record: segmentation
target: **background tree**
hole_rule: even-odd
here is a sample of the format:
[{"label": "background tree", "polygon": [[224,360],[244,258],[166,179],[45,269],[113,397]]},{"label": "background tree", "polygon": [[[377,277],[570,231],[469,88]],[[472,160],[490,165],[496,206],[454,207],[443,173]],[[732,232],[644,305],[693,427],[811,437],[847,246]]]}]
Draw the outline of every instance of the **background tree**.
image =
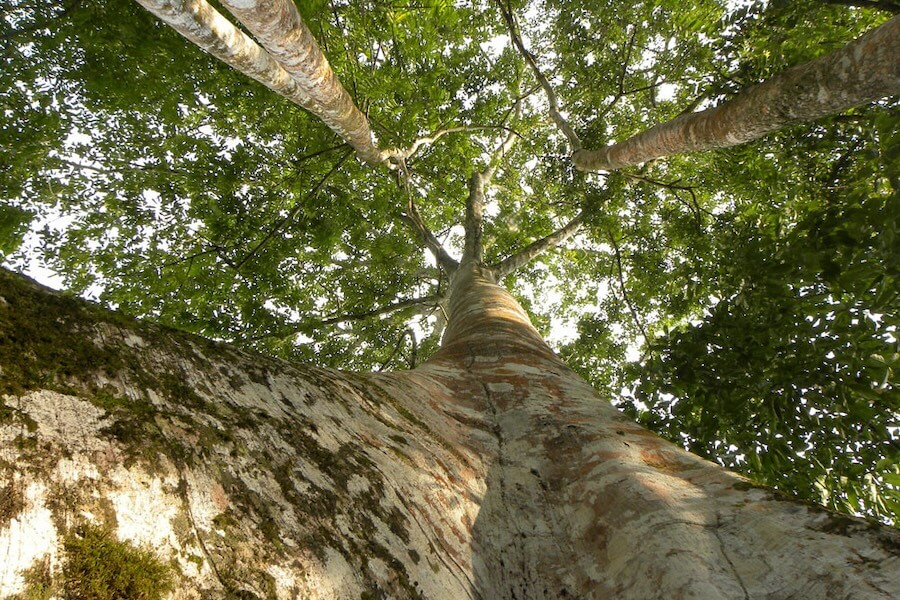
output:
[{"label": "background tree", "polygon": [[[543,334],[551,333],[562,319],[577,320],[581,336],[563,346],[563,355],[611,397],[688,448],[806,498],[888,519],[897,513],[897,397],[892,381],[896,349],[896,239],[890,218],[897,211],[897,117],[888,100],[770,137],[740,149],[683,157],[604,177],[579,175],[569,167],[569,141],[551,124],[522,52],[496,41],[510,30],[506,9],[584,147],[600,147],[695,106],[716,101],[851,40],[886,19],[887,13],[816,2],[749,4],[736,8],[713,2],[623,6],[561,1],[538,6],[432,3],[410,5],[298,3],[301,13],[385,148],[418,148],[401,169],[370,169],[315,118],[201,53],[136,7],[84,1],[58,7],[13,2],[4,16],[4,111],[3,230],[10,263],[21,266],[38,257],[63,275],[69,288],[91,294],[123,311],[283,357],[360,370],[418,364],[438,346],[448,267],[422,251],[422,224],[459,258],[465,237],[460,229],[473,176],[492,166],[492,152],[504,140],[518,140],[499,164],[484,200],[484,261],[493,265],[568,224],[583,225],[580,235],[505,278]],[[12,254],[29,220],[41,233]],[[626,348],[641,345],[628,365]]]}]

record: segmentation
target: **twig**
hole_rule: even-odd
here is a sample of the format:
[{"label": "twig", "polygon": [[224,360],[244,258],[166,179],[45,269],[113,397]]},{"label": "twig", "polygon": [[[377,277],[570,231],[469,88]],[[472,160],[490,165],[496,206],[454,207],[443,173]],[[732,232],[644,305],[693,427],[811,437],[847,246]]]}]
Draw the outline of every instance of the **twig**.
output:
[{"label": "twig", "polygon": [[[694,186],[688,186],[680,185],[676,182],[665,182],[652,179],[641,175],[630,173],[623,173],[627,178],[648,183],[654,185],[673,191],[673,196],[680,202],[688,207],[693,213],[698,225],[702,223],[701,212],[711,217],[715,217],[714,213],[701,207],[697,198]],[[690,205],[683,201],[677,192],[686,190],[690,195],[692,200]]]},{"label": "twig", "polygon": [[315,197],[327,181],[340,167],[352,153],[352,150],[348,150],[316,184],[306,197],[297,202],[290,212],[286,216],[279,220],[272,226],[267,234],[242,259],[235,264],[235,270],[238,270],[252,258],[256,255],[261,248],[265,244],[285,225],[292,220],[303,206],[310,200]]},{"label": "twig", "polygon": [[281,331],[274,333],[266,333],[244,339],[247,342],[253,342],[268,338],[277,338],[282,339],[300,332],[341,323],[359,321],[420,305],[436,305],[443,299],[443,294],[432,294],[424,297],[406,299],[367,311],[337,315],[315,322],[308,321],[289,326],[283,327]]},{"label": "twig", "polygon": [[620,249],[616,240],[611,231],[607,231],[608,237],[614,250],[615,262],[618,282],[625,302],[628,307],[632,317],[642,336],[648,349],[650,345],[650,341],[645,328],[634,307],[628,295],[624,280],[623,270]]},{"label": "twig", "polygon": [[423,137],[416,140],[407,149],[398,151],[399,156],[401,156],[405,159],[409,159],[424,146],[430,146],[446,135],[454,133],[482,131],[496,129],[500,129],[505,130],[520,137],[522,135],[510,128],[502,125],[495,125],[493,126],[461,126],[448,128],[439,130],[429,136]]},{"label": "twig", "polygon": [[378,316],[414,306],[425,304],[436,304],[440,300],[442,296],[438,294],[432,294],[427,296],[402,300],[377,308],[362,312],[352,313],[330,317],[321,321],[319,325],[324,326],[346,322],[363,320],[370,317]]}]

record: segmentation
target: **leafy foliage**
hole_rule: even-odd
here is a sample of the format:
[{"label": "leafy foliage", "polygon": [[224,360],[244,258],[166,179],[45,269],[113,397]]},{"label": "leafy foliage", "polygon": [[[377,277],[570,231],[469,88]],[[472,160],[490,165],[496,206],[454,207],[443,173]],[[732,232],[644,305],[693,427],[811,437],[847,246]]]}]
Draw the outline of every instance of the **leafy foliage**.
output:
[{"label": "leafy foliage", "polygon": [[[298,0],[297,5],[341,79],[368,116],[381,145],[402,147],[442,129],[459,128],[410,158],[411,193],[427,225],[458,256],[468,179],[511,128],[519,137],[488,194],[485,259],[499,261],[586,211],[583,233],[506,279],[571,365],[646,424],[686,447],[803,498],[892,521],[898,514],[898,397],[893,380],[898,354],[898,116],[888,100],[730,150],[668,159],[623,173],[585,176],[572,170],[565,141],[547,120],[546,104],[522,59],[509,45],[496,2]],[[204,54],[132,3],[91,0],[50,3],[8,0],[0,20],[0,107],[0,252],[19,269],[38,262],[58,272],[67,286],[129,313],[280,356],[350,369],[406,368],[424,360],[439,344],[441,312],[433,299],[447,291],[447,279],[403,222],[407,193],[394,174],[365,167],[315,118]],[[699,106],[711,105],[793,64],[839,47],[890,16],[882,12],[811,0],[648,2],[557,0],[511,3],[524,37],[586,147],[600,146]],[[574,337],[559,334],[565,323],[577,325]]]}]

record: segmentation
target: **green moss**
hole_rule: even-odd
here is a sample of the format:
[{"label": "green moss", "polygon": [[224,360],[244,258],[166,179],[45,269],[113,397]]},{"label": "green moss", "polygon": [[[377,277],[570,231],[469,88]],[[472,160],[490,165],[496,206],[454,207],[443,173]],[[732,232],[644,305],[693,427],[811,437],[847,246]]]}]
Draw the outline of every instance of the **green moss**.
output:
[{"label": "green moss", "polygon": [[25,390],[46,386],[51,383],[63,383],[86,372],[116,372],[121,366],[121,361],[115,353],[94,343],[86,325],[85,303],[63,294],[49,292],[23,278],[4,272],[0,276],[0,291],[7,302],[4,310],[0,311],[0,362],[3,366],[4,377],[0,387],[0,393],[20,394]]},{"label": "green moss", "polygon": [[17,597],[23,600],[49,600],[56,595],[56,590],[50,570],[49,559],[46,557],[36,561],[33,566],[22,573],[26,586],[22,594]]},{"label": "green moss", "polygon": [[118,599],[151,600],[162,598],[174,587],[174,569],[161,561],[152,551],[118,541],[109,530],[95,525],[86,524],[76,528],[64,538],[63,544],[65,555],[62,567],[62,578],[65,597],[69,600],[111,600]]},{"label": "green moss", "polygon": [[732,485],[732,488],[741,491],[748,491],[751,489],[760,489],[770,491],[769,488],[755,484],[749,481],[741,481]]},{"label": "green moss", "polygon": [[853,518],[837,514],[831,514],[826,522],[821,528],[822,532],[846,536],[851,535],[852,530],[865,527],[865,524],[860,522]]},{"label": "green moss", "polygon": [[10,481],[0,489],[0,528],[4,527],[24,509],[25,505],[23,494],[14,481]]},{"label": "green moss", "polygon": [[[135,401],[116,398],[115,390],[95,383],[104,380],[126,381],[135,388],[155,390],[178,406],[202,407],[206,402],[187,384],[182,372],[162,372],[146,368],[148,347],[135,348],[123,340],[126,331],[143,338],[145,345],[164,354],[178,356],[200,368],[208,365],[183,343],[192,336],[159,328],[106,310],[83,300],[46,289],[23,277],[2,270],[0,274],[0,294],[7,302],[0,306],[0,364],[3,376],[0,380],[0,393],[18,396],[35,389],[48,389],[85,398],[108,410],[119,408],[130,410]],[[10,418],[9,407],[0,408],[0,424]],[[103,336],[102,332],[110,329],[122,331],[122,335]],[[214,347],[210,342],[197,338],[206,350]]]},{"label": "green moss", "polygon": [[404,436],[396,434],[392,434],[387,437],[397,443],[404,446],[408,445],[408,441]]}]

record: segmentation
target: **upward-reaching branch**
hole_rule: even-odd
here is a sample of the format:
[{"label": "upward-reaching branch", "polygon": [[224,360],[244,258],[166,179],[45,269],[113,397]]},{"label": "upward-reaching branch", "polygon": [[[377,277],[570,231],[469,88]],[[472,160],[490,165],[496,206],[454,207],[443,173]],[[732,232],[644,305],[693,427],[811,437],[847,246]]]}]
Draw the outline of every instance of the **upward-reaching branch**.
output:
[{"label": "upward-reaching branch", "polygon": [[507,0],[495,0],[507,25],[512,42],[530,68],[548,98],[550,116],[558,128],[568,140],[571,152],[575,152],[581,149],[581,142],[577,135],[563,116],[560,111],[558,99],[551,85],[538,66],[534,55],[524,45],[512,10]]},{"label": "upward-reaching branch", "polygon": [[[511,128],[508,135],[491,156],[485,169],[472,175],[469,181],[469,191],[466,204],[465,233],[465,242],[462,263],[473,261],[479,263],[483,260],[483,212],[485,192],[504,157],[509,153],[519,136]],[[516,117],[520,115],[520,105],[516,104]]]},{"label": "upward-reaching branch", "polygon": [[645,327],[629,297],[624,279],[624,273],[620,248],[618,242],[612,232],[608,230],[607,234],[614,251],[615,262],[617,273],[617,278],[623,299],[627,306],[636,325],[644,339],[646,347],[650,349],[650,340]]},{"label": "upward-reaching branch", "polygon": [[486,183],[483,172],[475,172],[469,180],[469,190],[466,204],[464,253],[462,259],[463,264],[471,261],[481,262],[483,258],[483,208]]},{"label": "upward-reaching branch", "polygon": [[649,129],[620,143],[595,150],[579,150],[572,155],[575,166],[582,171],[612,170],[646,162],[666,155],[733,146],[753,140],[788,125],[812,120],[884,97],[900,93],[900,17],[895,17],[883,25],[867,33],[838,51],[790,69],[765,82],[750,88],[717,107],[696,113],[685,114]]},{"label": "upward-reaching branch", "polygon": [[407,206],[404,218],[416,233],[434,257],[437,263],[448,275],[453,273],[460,264],[452,258],[437,238],[425,223],[415,203],[411,183],[411,174],[407,168],[405,160],[401,158],[399,176],[402,177],[401,184],[405,191],[407,199]]},{"label": "upward-reaching branch", "polygon": [[498,280],[508,274],[513,272],[548,251],[574,236],[581,229],[585,216],[584,210],[564,226],[550,234],[533,242],[515,254],[508,257],[492,267],[497,275]]},{"label": "upward-reaching branch", "polygon": [[205,0],[137,0],[141,5],[205,51],[313,113],[352,146],[363,160],[372,165],[383,164],[393,153],[375,147],[367,120],[341,85],[308,29],[304,25],[291,0],[273,0],[265,2],[250,0],[224,2],[267,48],[267,52],[231,23]]}]

